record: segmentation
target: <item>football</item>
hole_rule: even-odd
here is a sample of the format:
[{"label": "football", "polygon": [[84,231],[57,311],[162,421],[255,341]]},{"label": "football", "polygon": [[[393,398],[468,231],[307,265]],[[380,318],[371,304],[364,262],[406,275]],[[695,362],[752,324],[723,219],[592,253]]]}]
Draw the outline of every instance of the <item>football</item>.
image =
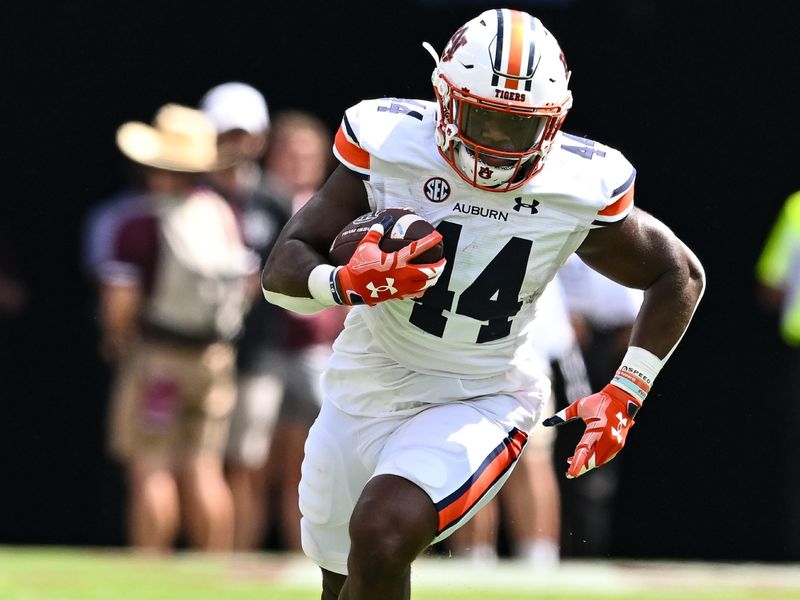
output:
[{"label": "football", "polygon": [[[357,218],[345,226],[333,241],[328,254],[331,264],[339,266],[348,263],[356,247],[369,230],[371,226],[382,221],[387,215],[392,217],[392,222],[379,243],[380,248],[385,252],[393,252],[399,250],[413,241],[423,238],[434,230],[433,225],[410,209],[390,208],[379,211],[367,213]],[[436,262],[443,257],[443,244],[441,242],[412,260],[413,264],[427,264]]]}]

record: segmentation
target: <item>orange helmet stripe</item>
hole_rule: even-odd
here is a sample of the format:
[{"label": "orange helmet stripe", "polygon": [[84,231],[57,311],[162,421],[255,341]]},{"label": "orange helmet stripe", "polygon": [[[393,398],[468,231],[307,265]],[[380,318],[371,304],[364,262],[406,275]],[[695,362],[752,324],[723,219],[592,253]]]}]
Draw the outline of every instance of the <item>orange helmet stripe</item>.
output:
[{"label": "orange helmet stripe", "polygon": [[[523,41],[525,36],[524,20],[521,11],[511,10],[511,31],[509,51],[509,59],[507,73],[513,76],[520,76],[520,71],[522,60]],[[518,89],[519,80],[506,77],[505,88],[514,90]]]}]

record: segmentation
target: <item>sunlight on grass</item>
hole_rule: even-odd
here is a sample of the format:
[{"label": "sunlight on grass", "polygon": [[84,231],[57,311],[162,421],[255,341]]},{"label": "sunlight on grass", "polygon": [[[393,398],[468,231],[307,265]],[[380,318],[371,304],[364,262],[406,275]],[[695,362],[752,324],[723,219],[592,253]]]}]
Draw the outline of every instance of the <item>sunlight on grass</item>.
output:
[{"label": "sunlight on grass", "polygon": [[[232,557],[215,557],[187,554],[158,558],[139,556],[120,551],[4,548],[0,547],[0,599],[7,600],[255,600],[294,600],[319,598],[319,576],[315,567],[303,558],[272,555],[248,555]],[[466,564],[445,560],[420,561],[413,571],[413,600],[531,600],[726,600],[800,600],[800,577],[794,578],[790,570],[776,570],[774,579],[769,567],[745,567],[632,563],[623,566],[599,563],[569,566],[549,575],[534,574],[519,565],[502,564],[494,568],[475,569]]]}]

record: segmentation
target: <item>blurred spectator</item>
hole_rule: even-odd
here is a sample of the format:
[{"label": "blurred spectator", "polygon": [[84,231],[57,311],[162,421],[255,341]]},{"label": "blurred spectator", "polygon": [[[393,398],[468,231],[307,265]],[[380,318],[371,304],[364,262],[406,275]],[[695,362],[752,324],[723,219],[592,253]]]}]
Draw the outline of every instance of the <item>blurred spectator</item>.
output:
[{"label": "blurred spectator", "polygon": [[94,282],[98,281],[100,267],[111,259],[113,255],[117,232],[120,224],[132,216],[147,209],[147,193],[141,180],[141,170],[133,167],[130,184],[97,205],[88,213],[84,221],[82,262],[85,274]]},{"label": "blurred spectator", "polygon": [[27,302],[27,287],[22,280],[20,271],[18,254],[10,232],[5,231],[6,220],[0,218],[0,252],[0,323],[17,315],[22,311]]},{"label": "blurred spectator", "polygon": [[272,140],[265,157],[265,181],[269,187],[281,191],[291,204],[291,211],[295,212],[310,199],[330,172],[332,166],[331,133],[321,120],[306,112],[290,110],[282,112],[274,123],[271,136]]},{"label": "blurred spectator", "polygon": [[800,347],[800,192],[796,192],[787,199],[770,232],[758,261],[756,269],[756,276],[760,285],[759,290],[760,300],[766,307],[780,312],[781,316],[780,332],[783,339],[789,346]]},{"label": "blurred spectator", "polygon": [[[286,342],[283,366],[286,387],[270,455],[268,474],[268,488],[278,493],[280,511],[279,526],[281,539],[285,549],[300,552],[300,514],[298,504],[298,489],[304,444],[310,427],[318,414],[322,399],[320,376],[331,350],[332,343],[342,328],[346,310],[343,306],[311,315],[302,315],[287,312],[285,319]],[[280,190],[290,199],[292,212],[299,210],[318,189],[329,174],[332,142],[330,132],[318,118],[304,112],[290,111],[278,116],[273,125],[270,144],[265,161],[266,178],[271,186]]]},{"label": "blurred spectator", "polygon": [[111,452],[125,464],[128,481],[128,520],[131,543],[138,548],[166,552],[172,545],[182,524],[190,547],[221,552],[232,548],[233,514],[231,495],[223,477],[222,458],[235,391],[233,337],[239,332],[246,303],[246,278],[257,272],[257,262],[242,243],[235,217],[228,204],[213,191],[198,186],[200,174],[218,167],[215,127],[201,112],[170,103],[159,110],[152,126],[136,122],[125,123],[117,130],[117,144],[124,154],[143,168],[146,210],[132,212],[117,226],[111,257],[100,266],[101,295],[104,356],[118,364],[110,417]]},{"label": "blurred spectator", "polygon": [[[564,291],[567,306],[583,355],[591,388],[596,389],[613,376],[627,350],[633,324],[643,299],[643,291],[624,287],[598,273],[584,263],[574,254],[557,274]],[[565,534],[562,538],[564,553],[573,556],[607,556],[611,549],[614,513],[613,501],[618,489],[622,461],[618,458],[576,480],[562,481],[563,504],[563,526]],[[571,450],[577,442],[581,432],[562,428],[557,443]]]},{"label": "blurred spectator", "polygon": [[[467,556],[477,562],[490,564],[496,560],[498,547],[497,533],[500,527],[498,517],[502,517],[511,555],[537,569],[546,570],[556,568],[560,562],[560,494],[553,462],[553,449],[556,431],[545,427],[539,422],[535,427],[519,463],[498,496],[469,522],[451,536],[451,545],[457,554]],[[528,342],[525,348],[524,360],[533,362],[548,375],[553,385],[540,417],[554,413],[558,404],[569,403],[580,397],[591,394],[586,370],[566,308],[564,294],[557,277],[547,287],[538,301],[536,315],[528,328]]]},{"label": "blurred spectator", "polygon": [[[8,367],[7,360],[14,351],[14,339],[20,333],[16,330],[21,324],[20,318],[28,303],[28,286],[23,279],[19,253],[10,216],[0,213],[0,373],[5,374]],[[6,383],[9,379],[3,378]]]},{"label": "blurred spectator", "polygon": [[[800,192],[796,192],[787,198],[769,233],[756,266],[759,300],[766,309],[780,314],[780,334],[787,347],[786,364],[775,370],[780,374],[782,419],[787,432],[780,469],[788,473],[794,473],[800,456],[795,438],[800,422],[800,386],[797,375],[800,358]],[[783,513],[782,542],[788,557],[793,560],[800,559],[800,488],[795,477],[787,477]]]},{"label": "blurred spectator", "polygon": [[[283,364],[282,353],[284,311],[262,299],[260,285],[255,285],[252,291],[256,296],[245,321],[243,332],[237,341],[237,400],[233,413],[227,451],[227,474],[234,500],[235,514],[234,548],[238,550],[255,550],[261,543],[266,526],[267,500],[265,490],[264,469],[283,394]],[[262,94],[251,86],[238,82],[227,82],[214,87],[205,94],[200,103],[200,108],[214,123],[218,136],[218,149],[221,156],[235,157],[232,165],[209,174],[209,181],[232,205],[242,225],[244,243],[259,255],[262,267],[280,231],[288,219],[289,199],[280,197],[265,185],[261,163],[267,146],[270,122],[267,103]]]}]

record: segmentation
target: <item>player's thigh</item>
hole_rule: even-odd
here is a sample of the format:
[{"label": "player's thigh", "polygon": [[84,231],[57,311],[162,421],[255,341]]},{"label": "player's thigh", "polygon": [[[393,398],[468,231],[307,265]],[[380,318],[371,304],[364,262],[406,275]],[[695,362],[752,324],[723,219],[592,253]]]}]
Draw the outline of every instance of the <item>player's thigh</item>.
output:
[{"label": "player's thigh", "polygon": [[231,416],[230,432],[227,447],[227,456],[232,463],[254,469],[265,465],[283,397],[284,387],[280,357],[276,352],[259,370],[240,373],[238,379],[237,400]]},{"label": "player's thigh", "polygon": [[347,559],[350,548],[348,529],[351,515],[362,490],[372,473],[376,457],[363,443],[367,430],[379,426],[372,419],[355,417],[342,412],[331,403],[326,402],[310,430],[305,444],[301,480],[299,487],[299,504],[302,515],[301,526],[302,545],[304,552],[322,568],[340,574],[347,574]]},{"label": "player's thigh", "polygon": [[535,417],[525,410],[513,396],[499,395],[474,400],[433,406],[410,418],[390,436],[380,455],[374,475],[387,474],[400,476],[414,483],[426,492],[437,512],[436,541],[444,539],[467,521],[498,492],[516,464],[528,439],[528,434]]}]

